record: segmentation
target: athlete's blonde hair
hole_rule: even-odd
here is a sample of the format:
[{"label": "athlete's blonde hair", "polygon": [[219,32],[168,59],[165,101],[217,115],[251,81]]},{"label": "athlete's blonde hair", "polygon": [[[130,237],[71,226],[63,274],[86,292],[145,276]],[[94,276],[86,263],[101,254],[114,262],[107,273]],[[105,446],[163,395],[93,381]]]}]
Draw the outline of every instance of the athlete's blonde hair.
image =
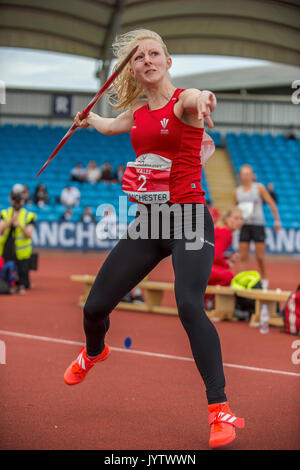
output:
[{"label": "athlete's blonde hair", "polygon": [[[137,101],[144,93],[144,92],[139,82],[134,78],[130,72],[130,62],[129,62],[118,77],[114,81],[113,85],[109,91],[109,98],[110,104],[118,110],[123,109],[127,109]],[[145,29],[137,29],[117,36],[112,46],[113,52],[118,60],[113,69],[114,72],[120,64],[139,41],[145,39],[152,39],[158,42],[162,47],[166,57],[170,57],[166,45],[158,33]]]},{"label": "athlete's blonde hair", "polygon": [[221,220],[217,223],[217,226],[221,227],[225,227],[227,224],[227,219],[235,212],[240,212],[242,215],[242,213],[241,209],[237,206],[232,206],[234,207],[229,208],[222,216]]}]

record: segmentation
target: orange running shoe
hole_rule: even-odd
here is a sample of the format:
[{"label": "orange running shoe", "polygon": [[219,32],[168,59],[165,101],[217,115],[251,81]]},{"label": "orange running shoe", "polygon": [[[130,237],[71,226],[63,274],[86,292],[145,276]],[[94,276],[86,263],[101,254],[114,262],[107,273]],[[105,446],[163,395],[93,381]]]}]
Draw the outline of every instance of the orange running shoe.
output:
[{"label": "orange running shoe", "polygon": [[105,345],[103,352],[93,360],[89,359],[86,354],[86,348],[82,347],[76,360],[72,362],[66,370],[64,374],[64,380],[66,384],[70,385],[74,385],[82,382],[85,378],[88,372],[97,362],[105,360],[109,356],[110,352],[108,345]]},{"label": "orange running shoe", "polygon": [[211,448],[219,447],[228,444],[234,440],[236,436],[235,431],[235,427],[240,428],[244,428],[244,419],[236,417],[230,410],[228,402],[223,403],[225,404],[213,404],[208,406],[209,414],[210,435],[209,444]]}]

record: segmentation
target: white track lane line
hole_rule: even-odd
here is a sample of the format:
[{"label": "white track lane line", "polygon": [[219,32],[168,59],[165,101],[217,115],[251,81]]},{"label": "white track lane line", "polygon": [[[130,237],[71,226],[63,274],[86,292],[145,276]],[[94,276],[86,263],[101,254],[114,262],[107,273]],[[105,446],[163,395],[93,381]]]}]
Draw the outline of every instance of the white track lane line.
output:
[{"label": "white track lane line", "polygon": [[[82,346],[84,345],[84,343],[76,341],[55,338],[42,336],[33,335],[22,333],[15,332],[4,330],[0,330],[0,335],[4,335],[22,338],[23,339],[29,339],[55,343]],[[109,346],[111,350],[114,351],[122,352],[153,357],[183,361],[194,362],[193,358],[170,355],[166,354],[143,351],[114,347]],[[227,363],[223,363],[224,367],[235,368],[259,372],[271,373],[275,374],[300,377],[300,373],[263,368]]]}]

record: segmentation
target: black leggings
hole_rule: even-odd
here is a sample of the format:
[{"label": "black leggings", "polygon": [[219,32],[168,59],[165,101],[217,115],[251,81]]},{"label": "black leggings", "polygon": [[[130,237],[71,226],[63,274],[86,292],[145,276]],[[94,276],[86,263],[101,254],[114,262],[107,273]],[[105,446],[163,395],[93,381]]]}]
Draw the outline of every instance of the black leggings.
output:
[{"label": "black leggings", "polygon": [[[171,255],[175,276],[175,293],[179,317],[188,335],[194,360],[205,384],[208,404],[227,401],[224,390],[225,384],[220,343],[217,331],[207,316],[204,309],[204,296],[214,258],[214,226],[208,210],[204,205],[204,232],[204,242],[202,248],[196,249],[186,249],[187,237],[174,238],[174,219],[171,223],[171,233],[169,239],[163,239],[160,232],[159,238],[133,239],[127,234],[127,238],[121,238],[109,254],[102,266],[91,289],[84,308],[84,327],[86,338],[87,354],[93,356],[101,353],[104,348],[104,341],[105,335],[109,328],[109,315],[125,295],[129,292],[164,258]],[[196,226],[193,219],[193,231]],[[149,219],[151,209],[148,209]],[[138,223],[136,218],[133,224]]]}]

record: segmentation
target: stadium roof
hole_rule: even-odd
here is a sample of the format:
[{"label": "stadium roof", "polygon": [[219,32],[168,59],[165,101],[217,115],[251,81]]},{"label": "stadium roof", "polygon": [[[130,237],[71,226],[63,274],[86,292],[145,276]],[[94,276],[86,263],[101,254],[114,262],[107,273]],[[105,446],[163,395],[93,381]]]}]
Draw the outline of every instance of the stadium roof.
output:
[{"label": "stadium roof", "polygon": [[142,27],[155,30],[164,37],[171,54],[203,54],[233,56],[262,59],[279,63],[300,66],[300,28],[299,22],[300,0],[211,0],[207,1],[193,0],[28,0],[2,0],[0,6],[0,46],[32,48],[74,54],[104,60],[109,58],[112,38],[118,30],[122,32]]},{"label": "stadium roof", "polygon": [[292,95],[292,84],[300,75],[300,67],[296,67],[287,65],[276,64],[272,64],[249,67],[218,71],[213,71],[194,74],[184,75],[172,78],[172,83],[179,88],[194,88],[209,89],[214,91],[225,92],[237,90],[256,90],[261,89],[271,94],[276,89],[276,93]]}]

